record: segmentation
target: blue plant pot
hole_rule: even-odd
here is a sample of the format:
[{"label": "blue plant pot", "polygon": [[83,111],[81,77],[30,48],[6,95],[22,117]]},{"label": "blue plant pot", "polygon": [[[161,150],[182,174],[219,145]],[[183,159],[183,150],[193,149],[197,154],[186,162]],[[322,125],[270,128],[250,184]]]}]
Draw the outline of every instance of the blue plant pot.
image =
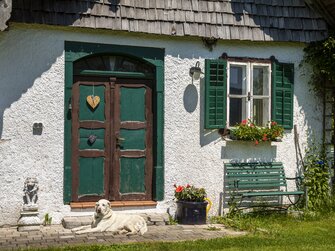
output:
[{"label": "blue plant pot", "polygon": [[195,225],[206,224],[206,208],[208,203],[207,201],[201,202],[176,201],[177,205],[176,218],[178,223],[181,224]]}]

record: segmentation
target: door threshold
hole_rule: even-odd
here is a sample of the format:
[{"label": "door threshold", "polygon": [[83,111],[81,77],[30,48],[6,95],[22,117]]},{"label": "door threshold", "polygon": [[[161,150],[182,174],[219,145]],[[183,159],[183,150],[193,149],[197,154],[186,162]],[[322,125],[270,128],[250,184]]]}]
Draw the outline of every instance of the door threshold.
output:
[{"label": "door threshold", "polygon": [[[152,207],[157,205],[157,202],[155,201],[111,201],[111,207]],[[71,209],[81,209],[94,208],[96,203],[97,202],[71,202],[70,205]]]}]

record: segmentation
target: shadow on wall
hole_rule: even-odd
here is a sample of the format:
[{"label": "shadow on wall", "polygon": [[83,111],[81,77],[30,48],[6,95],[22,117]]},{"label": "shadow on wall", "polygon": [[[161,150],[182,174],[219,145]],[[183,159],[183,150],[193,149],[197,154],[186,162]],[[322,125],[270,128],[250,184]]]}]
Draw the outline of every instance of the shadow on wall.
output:
[{"label": "shadow on wall", "polygon": [[196,109],[198,102],[198,92],[196,86],[192,84],[189,84],[185,89],[183,97],[183,102],[185,110],[189,113],[193,113]]},{"label": "shadow on wall", "polygon": [[[18,31],[10,32],[3,32],[0,36],[0,74],[1,78],[0,83],[0,92],[2,95],[0,101],[0,139],[5,136],[3,134],[4,113],[11,105],[20,99],[23,94],[27,92],[28,89],[32,87],[36,79],[40,78],[44,72],[48,71],[57,58],[62,55],[64,49],[63,47],[63,43],[57,43],[62,46],[57,47],[56,42],[51,46],[50,44],[43,34],[43,32],[37,33],[32,37],[29,33],[29,31]],[[21,118],[17,117],[13,120],[13,126],[20,123]],[[47,83],[52,86],[52,80]]]}]

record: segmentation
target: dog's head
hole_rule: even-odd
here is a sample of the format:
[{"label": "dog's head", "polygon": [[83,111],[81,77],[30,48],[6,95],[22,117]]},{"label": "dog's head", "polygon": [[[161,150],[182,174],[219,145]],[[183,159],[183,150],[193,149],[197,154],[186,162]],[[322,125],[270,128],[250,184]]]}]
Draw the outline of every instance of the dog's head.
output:
[{"label": "dog's head", "polygon": [[105,199],[102,199],[97,202],[96,201],[95,211],[97,215],[102,216],[102,217],[106,215],[110,212],[111,208],[110,207],[110,203],[109,201]]}]

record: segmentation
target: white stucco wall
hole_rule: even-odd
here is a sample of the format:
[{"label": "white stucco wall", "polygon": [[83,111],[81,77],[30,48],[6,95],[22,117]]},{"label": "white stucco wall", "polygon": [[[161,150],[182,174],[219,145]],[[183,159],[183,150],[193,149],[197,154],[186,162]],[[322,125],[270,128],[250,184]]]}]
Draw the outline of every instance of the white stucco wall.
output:
[{"label": "white stucco wall", "polygon": [[[286,132],[283,142],[256,146],[252,143],[226,142],[221,140],[216,131],[203,130],[204,110],[204,80],[192,82],[188,74],[189,68],[199,60],[203,69],[205,58],[218,58],[224,51],[230,56],[268,58],[273,55],[281,62],[295,63],[294,122],[298,127],[302,148],[306,145],[308,135],[307,130],[311,128],[321,135],[321,108],[307,86],[307,76],[298,65],[303,55],[303,45],[298,44],[219,42],[211,52],[203,46],[200,39],[164,38],[140,36],[134,36],[127,34],[104,33],[84,31],[78,32],[32,28],[15,25],[7,32],[0,33],[0,131],[1,135],[0,150],[0,178],[1,182],[0,197],[0,225],[17,223],[22,205],[23,184],[26,177],[37,177],[40,186],[38,203],[41,219],[45,213],[50,213],[56,223],[60,223],[63,216],[70,213],[70,207],[63,204],[63,192],[64,96],[64,41],[75,41],[165,48],[165,123],[164,127],[165,167],[165,200],[158,204],[157,210],[164,211],[173,206],[173,184],[192,184],[205,187],[209,197],[214,203],[211,213],[217,214],[219,206],[219,194],[223,188],[223,163],[232,159],[259,160],[275,160],[285,162],[287,176],[295,176],[296,160],[293,131]],[[33,122],[43,122],[43,131],[41,135],[33,135]]]}]

